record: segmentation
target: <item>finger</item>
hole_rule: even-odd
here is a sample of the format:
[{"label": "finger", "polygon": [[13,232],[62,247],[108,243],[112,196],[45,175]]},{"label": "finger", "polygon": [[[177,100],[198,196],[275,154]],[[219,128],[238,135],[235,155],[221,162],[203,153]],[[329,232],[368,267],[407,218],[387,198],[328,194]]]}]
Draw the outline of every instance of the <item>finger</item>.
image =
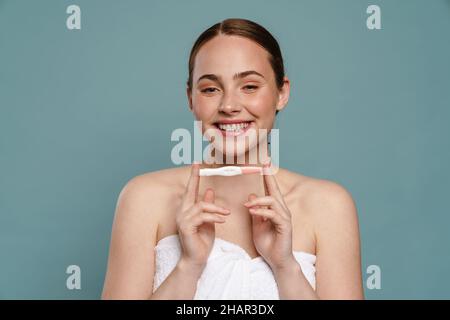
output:
[{"label": "finger", "polygon": [[[269,157],[262,161],[263,168],[262,166],[262,169],[261,174],[264,175],[268,174],[270,172],[267,172],[267,166],[270,166],[271,160],[271,158]],[[270,195],[265,178],[264,176],[263,179],[263,183],[264,187],[265,195]]]},{"label": "finger", "polygon": [[214,203],[215,195],[213,189],[209,188],[205,191],[204,198],[204,202],[210,203]]},{"label": "finger", "polygon": [[219,206],[212,203],[202,201],[200,202],[199,202],[194,206],[196,213],[201,212],[207,212],[225,214],[229,214],[230,212],[230,210]]},{"label": "finger", "polygon": [[266,188],[268,195],[272,196],[275,198],[286,208],[286,203],[285,205],[284,200],[278,185],[276,181],[275,176],[271,171],[270,165],[266,164],[265,164],[263,168],[264,176],[264,180]]},{"label": "finger", "polygon": [[257,195],[253,193],[251,193],[250,195],[249,193],[248,200],[249,202],[252,201],[257,198]]},{"label": "finger", "polygon": [[210,215],[210,214],[218,216],[225,217],[230,214],[230,210],[225,209],[217,206],[213,204],[204,202],[200,202],[190,208],[187,214],[183,216],[178,218],[177,224],[182,225],[191,225],[193,220],[198,218],[195,217],[204,213]]},{"label": "finger", "polygon": [[[250,200],[246,203],[256,200],[258,198],[256,194],[252,193],[250,195],[249,193],[248,200]],[[256,220],[256,216],[254,214],[252,217],[253,222],[257,221]],[[264,222],[268,219],[265,217],[261,217]],[[259,206],[255,206],[254,208],[259,208]],[[245,204],[244,204],[245,206],[247,205]]]},{"label": "finger", "polygon": [[259,206],[267,206],[277,211],[282,215],[286,215],[287,213],[285,209],[282,204],[280,204],[278,200],[271,196],[266,196],[264,197],[259,197],[245,203],[244,206],[248,207],[249,208]]},{"label": "finger", "polygon": [[197,227],[201,225],[206,222],[209,223],[222,223],[226,221],[225,217],[221,216],[217,214],[205,212],[203,212],[194,216],[191,220],[192,225],[193,227]]},{"label": "finger", "polygon": [[245,206],[249,207],[258,205],[269,206],[273,205],[275,203],[275,199],[271,196],[264,196],[262,197],[255,197],[248,201],[249,202],[244,203]]},{"label": "finger", "polygon": [[264,208],[254,209],[256,208],[250,208],[249,210],[250,214],[260,216],[270,220],[276,225],[278,225],[282,226],[284,223],[282,217],[273,210]]},{"label": "finger", "polygon": [[199,166],[201,166],[197,163],[193,163],[191,167],[191,174],[186,188],[186,192],[184,196],[184,203],[186,206],[193,205],[197,200],[199,185],[199,179],[200,181],[199,172]]}]

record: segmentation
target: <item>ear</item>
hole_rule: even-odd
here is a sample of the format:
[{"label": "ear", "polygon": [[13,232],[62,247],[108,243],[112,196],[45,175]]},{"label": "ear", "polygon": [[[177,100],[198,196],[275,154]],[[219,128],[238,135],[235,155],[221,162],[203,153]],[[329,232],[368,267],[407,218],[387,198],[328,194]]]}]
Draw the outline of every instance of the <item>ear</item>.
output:
[{"label": "ear", "polygon": [[191,112],[193,111],[192,98],[192,93],[188,86],[186,86],[186,92],[188,100],[188,105]]},{"label": "ear", "polygon": [[278,102],[276,108],[277,111],[282,111],[280,110],[284,109],[288,102],[290,93],[290,80],[285,76],[283,81],[283,85],[280,91],[279,92]]}]

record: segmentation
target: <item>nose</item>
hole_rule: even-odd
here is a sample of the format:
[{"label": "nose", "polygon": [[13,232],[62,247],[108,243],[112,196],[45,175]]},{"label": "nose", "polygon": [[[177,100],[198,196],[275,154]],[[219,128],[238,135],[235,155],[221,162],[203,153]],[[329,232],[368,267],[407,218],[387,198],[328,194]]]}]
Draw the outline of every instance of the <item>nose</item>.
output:
[{"label": "nose", "polygon": [[238,100],[232,93],[224,93],[223,97],[219,106],[219,111],[224,113],[231,114],[239,113],[240,112],[242,108]]}]

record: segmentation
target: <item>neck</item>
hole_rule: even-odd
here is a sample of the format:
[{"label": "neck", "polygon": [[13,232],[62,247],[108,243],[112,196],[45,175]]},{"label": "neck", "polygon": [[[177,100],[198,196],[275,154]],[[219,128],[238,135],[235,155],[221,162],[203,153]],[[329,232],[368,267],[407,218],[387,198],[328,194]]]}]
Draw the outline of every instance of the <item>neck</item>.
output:
[{"label": "neck", "polygon": [[247,201],[250,193],[254,193],[258,196],[264,196],[264,184],[263,177],[259,174],[247,174],[249,175],[225,176],[209,176],[201,177],[201,183],[204,187],[202,189],[210,188],[214,190],[216,199],[222,199],[225,203],[230,205],[238,203],[242,204]]},{"label": "neck", "polygon": [[[258,196],[264,196],[264,183],[263,176],[257,174],[253,174],[230,176],[206,176],[201,178],[202,189],[211,188],[214,190],[216,197],[223,200],[226,204],[237,204],[246,202],[250,193],[254,193]],[[236,157],[234,157],[232,162],[226,160],[223,154],[215,155],[215,159],[223,159],[223,163],[217,163],[210,160],[211,164],[204,163],[199,167],[204,168],[214,168],[226,166],[257,166],[262,167],[265,159],[260,159],[259,154],[258,155],[257,161],[250,161],[249,152],[246,152],[244,159],[246,161],[237,161]]]},{"label": "neck", "polygon": [[209,156],[204,163],[201,164],[201,168],[216,168],[226,166],[259,166],[261,167],[269,155],[268,149],[267,147],[265,155],[261,156],[258,152],[254,152],[254,149],[246,151],[244,155],[240,155],[239,157],[235,155],[231,156],[227,156],[216,149],[214,149],[214,154]]}]

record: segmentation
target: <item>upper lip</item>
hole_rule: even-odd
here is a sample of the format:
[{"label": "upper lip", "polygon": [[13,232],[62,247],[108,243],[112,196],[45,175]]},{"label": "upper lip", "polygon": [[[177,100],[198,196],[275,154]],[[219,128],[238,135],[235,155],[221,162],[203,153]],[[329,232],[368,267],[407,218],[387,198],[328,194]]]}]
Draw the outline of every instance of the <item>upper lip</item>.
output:
[{"label": "upper lip", "polygon": [[233,120],[229,119],[227,120],[220,120],[215,122],[215,124],[234,124],[241,123],[252,122],[252,120],[243,120],[235,119]]}]

